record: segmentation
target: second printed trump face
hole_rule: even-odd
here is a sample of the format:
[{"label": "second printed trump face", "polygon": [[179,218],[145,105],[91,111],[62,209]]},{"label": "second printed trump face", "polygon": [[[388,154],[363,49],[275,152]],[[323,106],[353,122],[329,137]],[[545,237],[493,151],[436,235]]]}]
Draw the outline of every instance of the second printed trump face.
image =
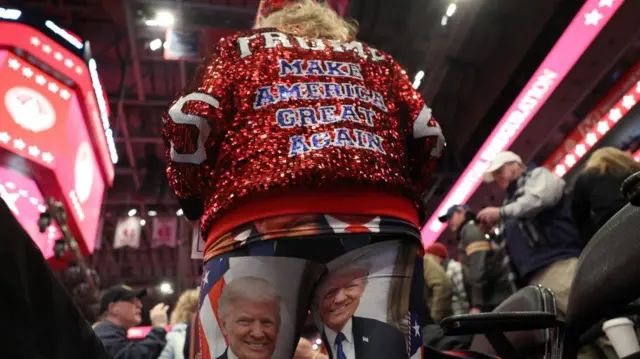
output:
[{"label": "second printed trump face", "polygon": [[332,275],[323,282],[316,293],[317,308],[321,321],[329,328],[336,332],[341,332],[343,327],[347,322],[352,317],[359,305],[367,283],[367,268],[348,268]]},{"label": "second printed trump face", "polygon": [[269,283],[262,279],[253,277],[243,277],[233,281],[224,288],[220,301],[221,330],[228,341],[228,349],[231,353],[227,353],[227,357],[242,359],[266,359],[271,358],[275,350],[280,326],[280,297]]}]

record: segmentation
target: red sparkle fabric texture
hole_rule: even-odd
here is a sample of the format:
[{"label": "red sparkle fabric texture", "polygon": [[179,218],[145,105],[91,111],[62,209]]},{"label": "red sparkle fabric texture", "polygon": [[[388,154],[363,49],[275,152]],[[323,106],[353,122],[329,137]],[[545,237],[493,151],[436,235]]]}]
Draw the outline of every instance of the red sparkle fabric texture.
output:
[{"label": "red sparkle fabric texture", "polygon": [[418,203],[427,179],[445,144],[440,129],[421,97],[413,88],[405,72],[389,55],[357,41],[345,43],[327,40],[304,38],[281,33],[273,28],[245,32],[221,39],[210,57],[204,60],[189,84],[177,97],[163,117],[163,134],[167,148],[169,183],[179,198],[200,199],[205,203],[205,212],[201,221],[203,233],[237,201],[276,190],[299,189],[318,190],[335,186],[353,186],[370,188],[405,197]]}]

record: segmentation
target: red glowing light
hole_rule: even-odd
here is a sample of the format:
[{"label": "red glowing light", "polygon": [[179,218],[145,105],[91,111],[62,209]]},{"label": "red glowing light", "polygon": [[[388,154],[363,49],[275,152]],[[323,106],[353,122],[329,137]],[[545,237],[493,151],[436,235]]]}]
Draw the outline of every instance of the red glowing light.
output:
[{"label": "red glowing light", "polygon": [[78,97],[76,92],[22,59],[5,51],[0,51],[0,79],[0,104],[0,119],[0,144],[3,148],[52,171],[69,206],[69,216],[75,220],[88,251],[93,253],[105,186],[105,182],[91,144],[91,140]]},{"label": "red glowing light", "polygon": [[62,233],[57,225],[53,224],[46,229],[44,233],[40,233],[37,223],[41,212],[45,211],[44,201],[43,197],[36,183],[31,179],[23,175],[4,167],[0,167],[0,197],[5,201],[9,208],[22,226],[34,241],[42,252],[45,258],[49,259],[54,256],[53,247],[56,240],[62,237]]},{"label": "red glowing light", "polygon": [[22,49],[30,53],[33,57],[46,64],[74,82],[77,87],[78,99],[89,120],[87,123],[95,145],[98,151],[98,158],[101,165],[100,169],[108,185],[112,184],[114,174],[114,167],[110,155],[102,123],[97,105],[89,70],[85,62],[62,46],[48,38],[37,30],[27,25],[15,22],[0,22],[0,44],[4,47],[14,47]]}]

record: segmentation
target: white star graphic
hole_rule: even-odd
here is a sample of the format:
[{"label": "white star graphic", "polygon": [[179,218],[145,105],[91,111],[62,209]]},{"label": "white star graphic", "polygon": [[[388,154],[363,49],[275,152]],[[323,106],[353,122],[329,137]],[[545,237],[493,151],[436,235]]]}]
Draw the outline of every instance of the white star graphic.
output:
[{"label": "white star graphic", "polygon": [[74,64],[73,64],[72,60],[68,59],[67,58],[64,62],[65,66],[69,68],[72,68]]},{"label": "white star graphic", "polygon": [[43,45],[42,49],[45,53],[49,54],[52,50],[51,46],[47,45]]},{"label": "white star graphic", "polygon": [[76,66],[75,71],[76,73],[80,75],[81,73],[82,75],[82,68],[80,66]]},{"label": "white star graphic", "polygon": [[6,189],[7,188],[8,188],[15,191],[16,187],[15,183],[11,182],[5,182]]},{"label": "white star graphic", "polygon": [[204,274],[202,282],[205,284],[203,285],[208,285],[208,282],[209,272],[207,269]]},{"label": "white star graphic", "polygon": [[420,337],[421,334],[420,333],[421,329],[417,321],[415,322],[414,323],[413,328],[415,332],[415,336],[418,337]]},{"label": "white star graphic", "polygon": [[50,152],[46,152],[42,154],[42,158],[44,162],[49,163],[51,163],[53,161],[53,157]]},{"label": "white star graphic", "polygon": [[10,68],[16,70],[20,68],[20,63],[15,59],[10,59],[8,62]]},{"label": "white star graphic", "polygon": [[17,139],[13,141],[13,145],[16,149],[21,150],[23,150],[26,146],[26,145],[23,140],[19,139]]},{"label": "white star graphic", "polygon": [[61,53],[57,52],[54,54],[54,58],[59,61],[61,61],[63,59],[63,55]]},{"label": "white star graphic", "polygon": [[40,41],[37,37],[31,37],[30,41],[32,45],[37,46],[39,46],[41,42]]},{"label": "white star graphic", "polygon": [[637,84],[637,86],[635,91],[638,93],[640,93],[640,80]]},{"label": "white star graphic", "polygon": [[39,85],[43,85],[47,82],[46,81],[45,77],[41,75],[37,75],[35,79],[36,83],[38,83]]},{"label": "white star graphic", "polygon": [[622,118],[622,114],[620,110],[616,108],[610,110],[609,117],[612,121],[616,122]]},{"label": "white star graphic", "polygon": [[48,89],[52,92],[57,92],[59,88],[57,84],[52,82],[50,84],[49,82]]},{"label": "white star graphic", "polygon": [[607,121],[602,121],[598,124],[597,129],[597,131],[603,135],[608,132],[610,128],[606,122]]},{"label": "white star graphic", "polygon": [[633,95],[627,95],[623,97],[622,106],[626,108],[627,109],[631,109],[636,103],[636,102]]},{"label": "white star graphic", "polygon": [[41,151],[37,148],[39,147],[34,146],[30,146],[28,149],[29,154],[35,157],[39,156],[39,155]]},{"label": "white star graphic", "polygon": [[570,155],[567,156],[565,160],[565,164],[570,167],[572,167],[576,162],[575,156],[574,156],[570,154]]},{"label": "white star graphic", "polygon": [[9,208],[16,216],[19,215],[19,211],[16,205],[16,201],[18,200],[20,194],[16,193],[10,194],[3,185],[0,184],[0,198],[2,198],[6,203]]},{"label": "white star graphic", "polygon": [[22,71],[22,73],[25,77],[30,78],[32,77],[34,73],[30,68],[24,67]]},{"label": "white star graphic", "polygon": [[577,144],[575,151],[577,155],[581,157],[586,153],[586,149],[584,145],[583,144],[579,144],[578,146]]},{"label": "white star graphic", "polygon": [[68,91],[67,90],[64,90],[60,91],[60,95],[64,100],[69,99],[70,95]]},{"label": "white star graphic", "polygon": [[586,14],[585,15],[585,25],[590,25],[597,26],[599,22],[603,17],[601,13],[594,9],[590,12]]},{"label": "white star graphic", "polygon": [[594,133],[590,133],[586,135],[586,140],[585,140],[588,145],[592,146],[597,142],[597,138],[595,134]]},{"label": "white star graphic", "polygon": [[600,0],[598,6],[601,7],[610,7],[610,9],[613,5],[613,1],[615,0]]},{"label": "white star graphic", "polygon": [[7,143],[10,141],[11,137],[7,132],[0,132],[0,142]]}]

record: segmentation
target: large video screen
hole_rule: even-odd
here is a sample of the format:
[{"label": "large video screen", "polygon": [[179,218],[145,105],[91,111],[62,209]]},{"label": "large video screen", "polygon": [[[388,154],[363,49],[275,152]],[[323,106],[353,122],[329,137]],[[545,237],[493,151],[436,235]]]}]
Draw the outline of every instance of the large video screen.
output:
[{"label": "large video screen", "polygon": [[[28,160],[45,167],[51,169],[69,206],[68,211],[77,224],[89,252],[94,250],[105,185],[93,147],[79,99],[74,90],[16,55],[6,50],[0,50],[0,121],[0,146]],[[25,187],[30,179],[23,177],[14,181],[18,187]]]}]

